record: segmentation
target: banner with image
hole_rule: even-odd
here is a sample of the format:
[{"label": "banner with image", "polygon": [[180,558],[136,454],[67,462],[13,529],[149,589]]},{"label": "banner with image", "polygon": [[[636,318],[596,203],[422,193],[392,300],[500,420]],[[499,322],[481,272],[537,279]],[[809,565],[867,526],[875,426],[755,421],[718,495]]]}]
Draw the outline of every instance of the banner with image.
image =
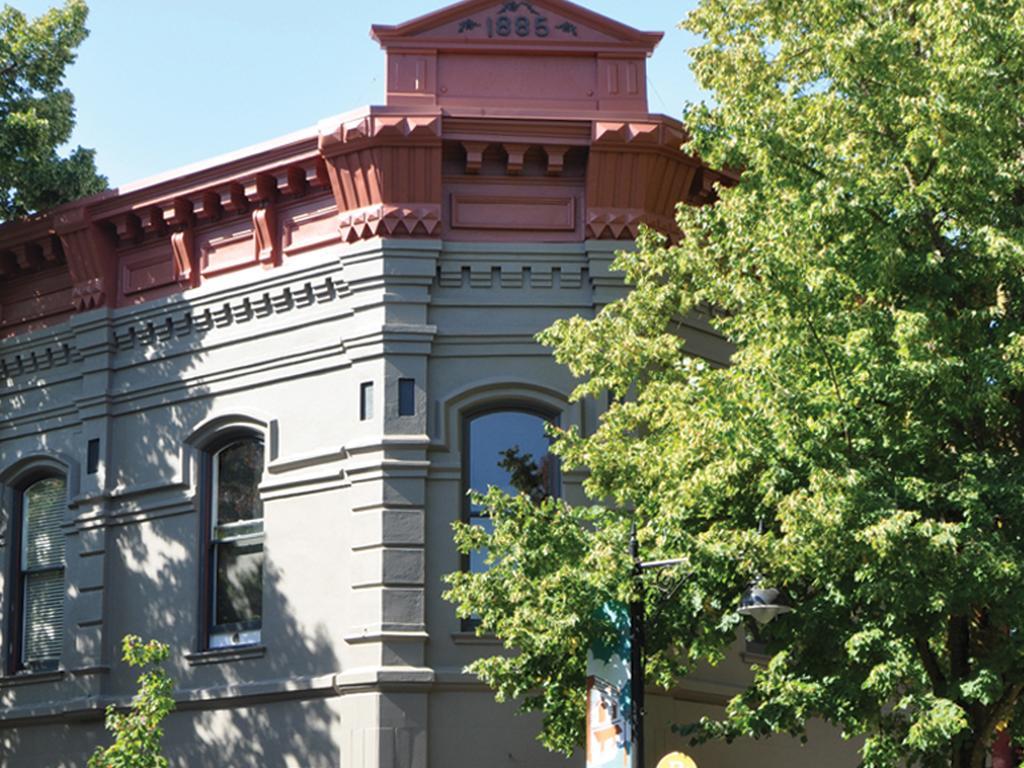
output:
[{"label": "banner with image", "polygon": [[588,654],[587,686],[586,768],[636,768],[632,729],[632,706],[630,682],[630,623],[628,606],[616,603],[610,603],[604,606],[602,618],[616,630],[613,639],[600,639],[594,642]]}]

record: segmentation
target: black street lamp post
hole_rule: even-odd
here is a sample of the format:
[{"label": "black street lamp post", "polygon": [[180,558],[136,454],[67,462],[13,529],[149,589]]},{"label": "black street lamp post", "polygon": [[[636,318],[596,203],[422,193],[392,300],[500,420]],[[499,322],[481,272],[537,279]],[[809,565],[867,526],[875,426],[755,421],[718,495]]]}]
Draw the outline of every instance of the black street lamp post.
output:
[{"label": "black street lamp post", "polygon": [[[635,751],[635,768],[645,768],[644,736],[645,678],[645,608],[643,586],[643,573],[647,571],[687,564],[689,559],[681,558],[645,562],[641,560],[635,524],[631,530],[630,555],[633,561],[634,599],[630,606],[630,693],[632,705],[631,722],[633,733],[633,747]],[[759,582],[752,585],[743,596],[738,613],[751,617],[760,623],[767,623],[782,613],[790,612],[793,608],[777,602],[778,590],[762,587]]]},{"label": "black street lamp post", "polygon": [[645,607],[642,588],[643,564],[639,556],[639,546],[634,525],[631,535],[630,552],[633,562],[633,572],[635,595],[630,607],[631,667],[630,671],[633,741],[636,757],[634,764],[637,768],[644,768],[644,740],[643,736],[645,677],[644,641]]}]

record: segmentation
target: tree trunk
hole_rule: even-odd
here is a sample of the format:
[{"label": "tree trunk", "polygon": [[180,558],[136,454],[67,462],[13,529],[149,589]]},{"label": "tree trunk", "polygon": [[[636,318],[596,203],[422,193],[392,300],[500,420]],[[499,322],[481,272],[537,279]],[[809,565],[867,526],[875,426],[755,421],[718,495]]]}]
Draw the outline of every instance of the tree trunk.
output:
[{"label": "tree trunk", "polygon": [[972,735],[960,740],[955,741],[953,745],[951,760],[951,768],[984,768],[980,765],[975,767],[972,757],[974,757],[976,740],[974,739]]}]

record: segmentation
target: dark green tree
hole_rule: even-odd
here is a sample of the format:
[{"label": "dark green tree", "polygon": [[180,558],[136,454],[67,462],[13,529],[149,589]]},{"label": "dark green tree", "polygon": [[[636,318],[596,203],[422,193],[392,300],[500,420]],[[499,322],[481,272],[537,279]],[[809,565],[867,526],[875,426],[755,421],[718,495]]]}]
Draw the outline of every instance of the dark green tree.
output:
[{"label": "dark green tree", "polygon": [[[651,681],[668,687],[701,659],[719,660],[737,636],[739,594],[758,575],[785,590],[798,609],[763,632],[773,657],[718,721],[693,724],[698,739],[804,733],[808,720],[820,717],[863,742],[863,765],[982,768],[994,736],[1024,712],[1024,135],[1024,4],[1002,0],[704,0],[684,25],[706,41],[694,53],[696,75],[715,101],[689,110],[690,149],[713,166],[742,169],[741,180],[712,206],[679,210],[683,241],[674,246],[649,233],[617,261],[633,291],[594,319],[563,321],[542,336],[581,380],[576,397],[616,395],[595,435],[565,434],[555,448],[567,465],[588,467],[591,498],[616,500],[618,507],[581,510],[559,503],[489,496],[495,531],[459,529],[460,547],[487,547],[493,567],[485,573],[451,576],[451,598],[519,653],[481,661],[474,669],[502,695],[545,712],[545,743],[568,751],[580,740],[585,649],[603,629],[593,619],[603,601],[630,598],[626,541],[633,520],[649,558],[690,557],[691,567],[675,600],[659,605],[657,588],[645,594],[654,621],[649,639]],[[701,311],[734,348],[730,367],[715,367],[687,354],[678,319]]]},{"label": "dark green tree", "polygon": [[93,150],[77,147],[65,158],[58,152],[71,137],[75,115],[73,94],[63,86],[66,69],[75,61],[75,51],[87,36],[86,21],[88,10],[84,0],[67,0],[63,7],[52,9],[37,19],[29,21],[23,13],[8,5],[0,7],[0,222],[17,219],[73,199],[101,191],[106,187],[106,179],[96,173]]}]

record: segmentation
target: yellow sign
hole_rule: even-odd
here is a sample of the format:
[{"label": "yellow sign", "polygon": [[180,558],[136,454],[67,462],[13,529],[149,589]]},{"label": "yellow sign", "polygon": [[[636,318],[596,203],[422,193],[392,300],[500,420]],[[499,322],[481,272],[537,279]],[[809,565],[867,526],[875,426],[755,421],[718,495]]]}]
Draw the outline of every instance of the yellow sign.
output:
[{"label": "yellow sign", "polygon": [[658,763],[657,768],[699,768],[693,759],[681,752],[674,752],[662,758]]}]

